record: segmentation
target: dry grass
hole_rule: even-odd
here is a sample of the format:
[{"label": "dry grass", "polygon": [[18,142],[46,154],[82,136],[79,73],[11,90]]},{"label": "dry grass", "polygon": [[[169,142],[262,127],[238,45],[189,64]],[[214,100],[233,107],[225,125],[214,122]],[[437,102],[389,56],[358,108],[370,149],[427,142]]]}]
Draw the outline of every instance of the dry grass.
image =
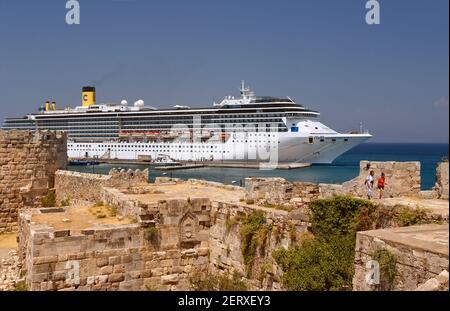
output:
[{"label": "dry grass", "polygon": [[10,249],[17,248],[17,243],[16,238],[17,234],[13,233],[8,233],[6,234],[0,234],[0,249]]}]

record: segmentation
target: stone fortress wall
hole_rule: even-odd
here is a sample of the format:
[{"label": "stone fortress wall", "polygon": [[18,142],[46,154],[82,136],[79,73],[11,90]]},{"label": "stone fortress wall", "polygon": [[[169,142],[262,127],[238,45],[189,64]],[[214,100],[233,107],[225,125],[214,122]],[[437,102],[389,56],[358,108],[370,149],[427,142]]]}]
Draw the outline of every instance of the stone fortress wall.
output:
[{"label": "stone fortress wall", "polygon": [[[32,216],[44,213],[54,213],[61,209],[36,209],[25,211],[20,215],[21,222],[19,235],[20,255],[24,263],[23,269],[27,272],[26,282],[32,290],[190,290],[190,278],[194,273],[211,271],[217,274],[237,271],[242,275],[246,275],[246,267],[240,247],[239,221],[258,209],[264,214],[268,224],[278,229],[272,230],[265,243],[266,251],[258,255],[255,265],[255,271],[259,271],[257,277],[249,276],[247,282],[251,289],[281,289],[280,280],[281,271],[275,268],[266,271],[260,268],[269,261],[274,263],[269,253],[283,245],[287,247],[292,242],[293,232],[303,232],[307,230],[306,222],[293,218],[287,211],[273,209],[253,207],[225,202],[213,201],[207,198],[196,198],[160,200],[151,204],[127,197],[129,193],[152,194],[152,184],[130,187],[125,182],[122,188],[102,187],[100,199],[107,205],[116,208],[119,216],[133,218],[132,224],[126,225],[95,226],[80,230],[58,230],[45,224],[37,224],[32,221]],[[85,191],[84,185],[89,188],[94,186],[94,180],[101,184],[106,184],[104,176],[94,177],[89,174],[60,171],[57,174],[55,189],[65,194],[74,196]],[[175,183],[200,184],[195,180],[184,181],[157,177],[155,184]],[[209,186],[233,191],[240,188],[213,183]],[[136,176],[147,174],[139,171],[130,171],[125,174]],[[81,182],[78,187],[74,187],[74,181]],[[80,196],[74,199],[86,199],[85,195]]]},{"label": "stone fortress wall", "polygon": [[[83,230],[58,230],[44,225],[31,225],[31,212],[21,214],[22,228],[20,235],[20,255],[24,260],[24,270],[27,274],[26,280],[30,290],[172,290],[189,288],[188,274],[192,271],[206,271],[208,264],[208,249],[201,241],[194,247],[179,247],[178,242],[178,224],[190,221],[177,216],[183,215],[181,212],[168,218],[156,231],[147,230],[146,223],[134,223],[126,225],[93,227]],[[198,206],[197,202],[178,202],[174,204],[177,208],[186,209]],[[45,209],[32,211],[32,213],[42,213]]]},{"label": "stone fortress wall", "polygon": [[384,197],[415,196],[420,195],[421,190],[421,186],[420,162],[397,162],[389,161],[385,162],[365,161],[361,161],[359,174],[356,178],[338,185],[339,184],[320,184],[321,197],[326,197],[338,194],[351,195],[361,197],[366,197],[367,191],[364,182],[372,169],[375,173],[374,177],[375,181],[374,186],[374,196],[376,196],[377,189],[376,188],[377,180],[384,171],[386,178],[386,182],[385,186]]},{"label": "stone fortress wall", "polygon": [[[195,180],[186,181],[170,178],[157,178],[154,184],[146,183],[147,171],[112,171],[108,176],[103,176],[64,171],[57,171],[55,186],[59,200],[70,198],[74,201],[101,201],[106,205],[114,207],[119,215],[133,219],[133,224],[123,225],[96,226],[82,230],[58,230],[42,224],[33,224],[30,217],[34,214],[45,213],[45,208],[21,213],[20,249],[30,288],[37,290],[144,290],[149,289],[172,290],[189,290],[192,273],[209,271],[216,274],[237,272],[244,276],[249,289],[258,290],[280,290],[282,272],[270,255],[273,250],[291,245],[303,233],[308,231],[309,221],[307,204],[323,195],[324,185],[296,182],[292,183],[279,178],[251,178],[246,180],[246,186],[242,203],[233,203],[206,198],[164,199],[150,203],[134,198],[133,194],[159,194],[153,188],[158,185],[188,184],[232,191],[243,191],[237,187]],[[246,262],[241,249],[242,240],[240,225],[243,219],[256,211],[262,212],[267,223],[271,228],[262,247],[256,254],[252,273],[248,274]],[[416,270],[401,270],[413,281],[401,288],[410,289],[431,277],[436,277],[448,261],[448,252],[424,256]],[[373,250],[373,242],[364,242],[365,233],[358,233],[355,285],[356,290],[371,290],[362,286],[364,266],[360,265]],[[410,247],[397,246],[397,254],[401,259],[398,267],[406,266],[410,256]],[[366,175],[363,169],[361,175],[347,184],[354,185]],[[355,188],[342,186],[340,194],[351,192]],[[399,193],[406,186],[400,183],[393,183]],[[85,196],[94,189],[96,193],[95,197]],[[440,178],[440,173],[437,184],[445,184],[445,180]],[[436,266],[432,272],[422,268]],[[254,201],[249,205],[245,203],[249,200]]]},{"label": "stone fortress wall", "polygon": [[[339,185],[290,182],[280,178],[247,178],[245,188],[198,180],[183,181],[171,178],[157,178],[155,183],[148,183],[149,171],[113,170],[105,176],[56,170],[66,167],[66,138],[62,133],[46,132],[0,131],[0,233],[19,230],[19,255],[28,287],[33,290],[191,290],[190,278],[197,272],[219,274],[239,272],[251,290],[281,290],[281,271],[271,256],[271,251],[294,244],[310,227],[308,205],[314,200],[343,194],[365,197],[364,181],[370,169],[374,169],[376,179],[383,171],[387,176],[385,197],[408,197],[419,202],[425,198],[426,206],[431,198],[440,198],[438,204],[446,203],[444,222],[448,222],[448,162],[439,163],[436,172],[436,185],[432,191],[420,191],[420,166],[418,162],[361,162],[359,177]],[[358,233],[356,248],[354,290],[373,290],[364,286],[364,263],[377,248],[389,249],[399,257],[396,289],[413,289],[420,284],[441,284],[447,273],[438,271],[448,266],[448,233],[446,238],[447,252],[443,247],[445,240],[440,233],[447,224],[435,228],[417,229],[413,227],[395,228],[385,234],[379,230]],[[89,223],[81,227],[61,224],[57,227],[32,219],[45,215],[57,215],[71,209],[100,202],[117,212],[117,218],[130,220],[125,223]],[[250,273],[248,260],[242,253],[242,223],[255,212],[264,214],[264,238],[254,254]],[[189,189],[207,189],[200,197],[188,192],[180,196],[152,199],[162,194],[156,187],[170,187],[184,184]],[[70,201],[70,207],[41,208],[41,199],[51,188],[55,188],[57,202]],[[242,195],[241,200],[211,199],[213,193],[222,191]],[[430,251],[428,242],[422,242],[433,235],[435,245]]]},{"label": "stone fortress wall", "polygon": [[305,182],[291,182],[281,178],[246,178],[245,182],[246,198],[262,204],[277,205],[295,208],[305,206],[314,199],[331,197],[334,195],[350,195],[358,197],[366,198],[367,192],[364,182],[368,175],[370,170],[374,170],[375,174],[374,196],[377,197],[376,181],[383,171],[386,176],[386,181],[384,195],[385,198],[391,198],[404,196],[413,197],[443,199],[448,200],[448,178],[449,166],[448,162],[443,162],[439,163],[436,169],[436,185],[431,191],[421,191],[421,183],[420,162],[394,162],[390,161],[386,162],[361,161],[359,175],[352,180],[339,184],[317,184]]},{"label": "stone fortress wall", "polygon": [[0,233],[11,232],[17,231],[17,219],[19,209],[30,207],[37,207],[41,206],[41,199],[54,184],[54,174],[59,169],[65,169],[67,164],[66,135],[60,132],[44,131],[35,132],[14,130],[8,131],[0,130]]},{"label": "stone fortress wall", "polygon": [[312,201],[318,199],[320,195],[320,188],[318,184],[303,182],[289,182],[282,178],[245,178],[245,186],[246,194],[245,199],[253,201],[258,204],[278,206],[288,208],[300,208],[308,205]]},{"label": "stone fortress wall", "polygon": [[447,200],[449,199],[449,163],[447,160],[446,162],[442,162],[438,164],[436,171],[436,184],[434,188],[434,191],[436,191],[439,198]]},{"label": "stone fortress wall", "polygon": [[55,182],[56,200],[58,203],[62,200],[68,200],[74,203],[81,201],[89,201],[94,202],[102,200],[102,191],[104,187],[119,188],[124,188],[146,184],[148,183],[149,173],[148,169],[142,170],[124,170],[112,169],[108,175],[91,174],[68,171],[57,171],[55,174]]},{"label": "stone fortress wall", "polygon": [[429,279],[438,277],[443,271],[447,272],[446,288],[448,291],[448,272],[449,258],[448,247],[449,225],[426,224],[415,226],[366,231],[357,233],[355,261],[355,272],[353,278],[353,289],[357,291],[368,291],[377,290],[377,285],[372,285],[366,281],[367,274],[370,274],[370,266],[368,270],[367,264],[372,258],[373,254],[380,250],[386,250],[395,256],[396,260],[395,266],[396,272],[390,288],[396,290],[409,291],[417,289],[419,284],[424,284]]}]

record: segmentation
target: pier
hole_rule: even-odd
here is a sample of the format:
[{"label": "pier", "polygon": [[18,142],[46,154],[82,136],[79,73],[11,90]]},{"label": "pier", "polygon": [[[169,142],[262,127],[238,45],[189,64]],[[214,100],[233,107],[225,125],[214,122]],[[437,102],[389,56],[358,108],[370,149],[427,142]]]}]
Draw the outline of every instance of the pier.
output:
[{"label": "pier", "polygon": [[[233,168],[256,169],[282,169],[284,170],[306,168],[312,165],[309,163],[281,163],[273,164],[266,162],[250,162],[212,161],[180,161],[172,163],[168,162],[166,166],[163,163],[147,161],[137,160],[109,159],[83,158],[84,161],[94,161],[98,163],[128,165],[145,165],[154,166],[154,169],[159,170],[175,170],[190,169],[210,167],[221,168]],[[73,160],[81,160],[79,159],[70,159]]]}]

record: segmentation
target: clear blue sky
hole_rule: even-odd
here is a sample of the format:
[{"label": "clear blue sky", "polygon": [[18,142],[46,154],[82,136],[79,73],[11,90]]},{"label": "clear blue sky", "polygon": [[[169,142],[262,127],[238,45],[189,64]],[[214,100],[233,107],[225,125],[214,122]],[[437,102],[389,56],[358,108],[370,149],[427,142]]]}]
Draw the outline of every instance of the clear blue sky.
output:
[{"label": "clear blue sky", "polygon": [[321,112],[323,122],[339,131],[357,129],[361,120],[374,136],[373,142],[449,142],[449,136],[449,65],[448,0],[381,0],[381,25],[371,27],[365,23],[365,0],[291,0],[264,1],[250,0],[226,0],[81,0],[81,25],[71,26],[65,24],[65,0],[0,0],[0,77],[1,119],[34,111],[47,99],[55,99],[59,106],[74,106],[80,103],[82,86],[96,81],[98,102],[144,99],[147,104],[165,108],[174,105],[209,106],[214,97],[219,100],[226,95],[237,95],[240,80],[245,79],[258,95],[289,96],[304,105]]}]

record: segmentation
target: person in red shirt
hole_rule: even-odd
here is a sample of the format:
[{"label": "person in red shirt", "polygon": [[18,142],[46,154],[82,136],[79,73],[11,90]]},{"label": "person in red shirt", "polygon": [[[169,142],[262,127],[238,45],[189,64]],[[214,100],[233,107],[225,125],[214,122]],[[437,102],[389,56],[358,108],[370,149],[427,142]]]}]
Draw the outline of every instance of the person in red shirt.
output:
[{"label": "person in red shirt", "polygon": [[380,177],[377,182],[377,187],[379,190],[379,199],[382,199],[385,187],[385,176],[384,172],[382,172]]}]

